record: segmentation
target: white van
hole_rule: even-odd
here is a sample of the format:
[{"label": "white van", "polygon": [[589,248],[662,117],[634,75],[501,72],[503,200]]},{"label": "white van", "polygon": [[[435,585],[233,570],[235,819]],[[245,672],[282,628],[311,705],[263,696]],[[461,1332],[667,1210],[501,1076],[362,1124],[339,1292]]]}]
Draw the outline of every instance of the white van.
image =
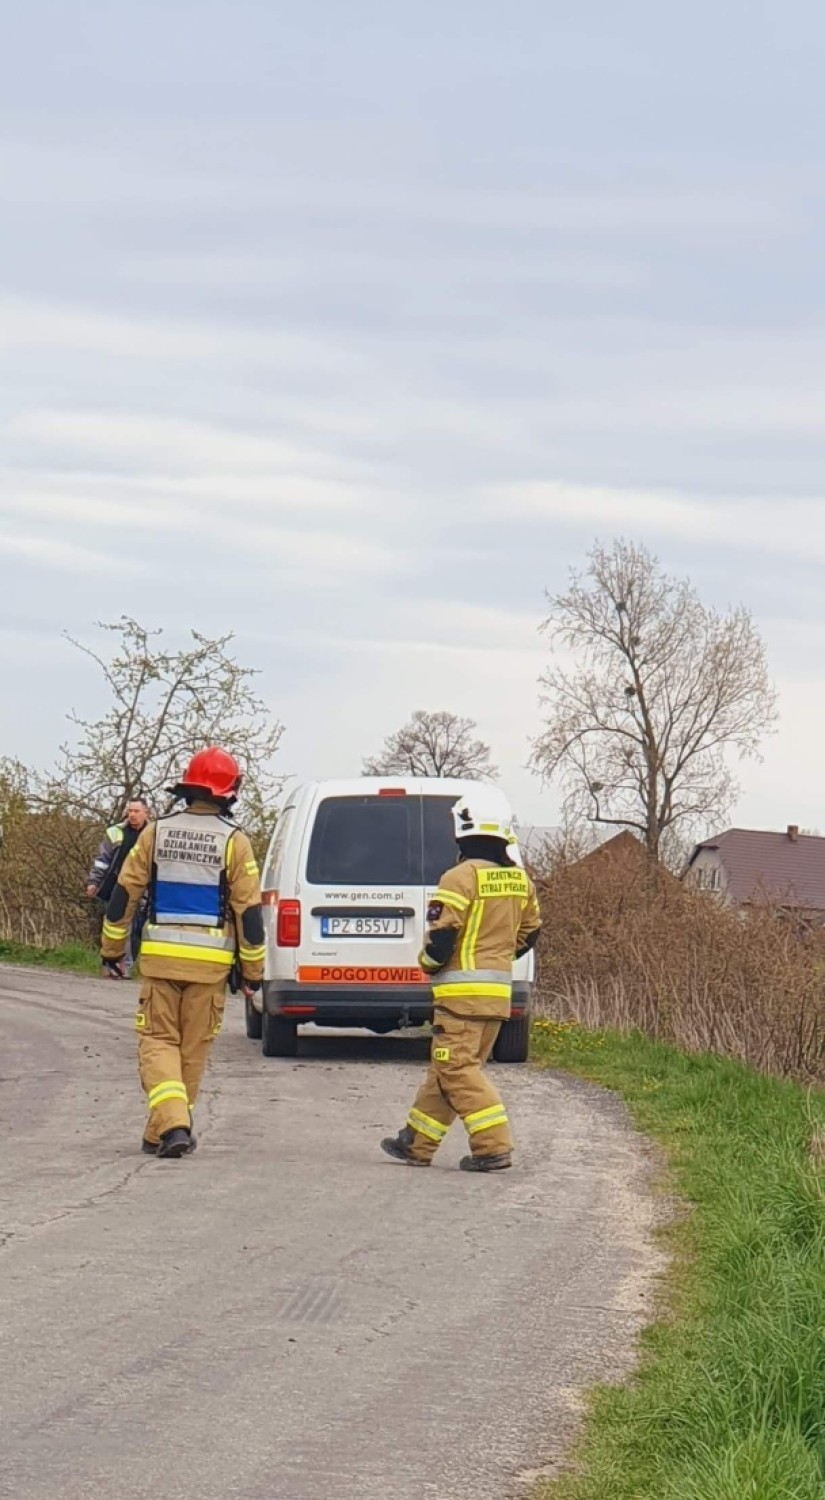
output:
[{"label": "white van", "polygon": [[[456,863],[457,853],[451,807],[477,783],[458,779],[366,777],[304,784],[291,793],[277,823],[262,874],[266,950],[263,992],[246,1005],[247,1036],[262,1040],[264,1056],[295,1056],[299,1024],[310,1022],[326,1027],[365,1027],[379,1033],[424,1025],[433,1016],[430,983],[418,966],[429,899],[445,870]],[[521,1062],[527,1058],[534,959],[532,952],[515,964],[511,1019],[503,1024],[493,1055],[500,1061]]]}]

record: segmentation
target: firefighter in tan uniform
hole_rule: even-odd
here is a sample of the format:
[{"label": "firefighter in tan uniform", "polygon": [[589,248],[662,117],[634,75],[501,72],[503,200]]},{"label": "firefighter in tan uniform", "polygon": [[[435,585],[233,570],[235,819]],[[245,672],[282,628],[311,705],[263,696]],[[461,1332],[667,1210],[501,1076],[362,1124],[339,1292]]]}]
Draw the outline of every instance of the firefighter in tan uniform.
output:
[{"label": "firefighter in tan uniform", "polygon": [[456,802],[453,812],[461,861],[443,876],[429,908],[427,940],[419,961],[424,970],[433,974],[434,1019],[431,1064],[401,1133],[380,1143],[386,1154],[415,1166],[429,1166],[455,1117],[460,1116],[468,1133],[472,1155],[461,1159],[462,1170],[484,1172],[511,1167],[513,1143],[506,1110],[497,1090],[483,1071],[504,1020],[510,1016],[513,960],[535,946],[541,923],[535,887],[525,872],[511,861],[506,848],[513,840],[511,813],[504,798],[494,788],[481,788]]},{"label": "firefighter in tan uniform", "polygon": [[228,816],[242,780],[234,757],[216,747],[197,753],[172,795],[185,800],[186,807],[146,827],[124,864],[105,916],[101,953],[105,965],[116,971],[122,960],[133,915],[145,890],[149,890],[149,913],[140,948],[141,991],[135,1026],[139,1033],[139,1074],[148,1099],[149,1117],[143,1136],[143,1151],[162,1157],[181,1157],[196,1147],[190,1120],[213,1039],[221,1029],[228,975],[237,955],[246,994],[260,990],[263,975],[264,935],[259,875],[250,841]]}]

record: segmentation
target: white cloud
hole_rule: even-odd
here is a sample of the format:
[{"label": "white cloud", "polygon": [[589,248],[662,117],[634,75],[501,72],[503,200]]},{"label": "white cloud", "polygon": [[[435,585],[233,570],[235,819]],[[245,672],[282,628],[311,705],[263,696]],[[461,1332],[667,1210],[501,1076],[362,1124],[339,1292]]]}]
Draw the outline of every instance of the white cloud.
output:
[{"label": "white cloud", "polygon": [[[271,521],[267,524],[216,505],[207,512],[193,504],[136,501],[134,497],[106,500],[69,495],[22,494],[10,499],[0,496],[0,515],[23,515],[29,524],[37,517],[97,534],[104,528],[138,540],[129,553],[129,569],[149,565],[132,561],[148,553],[146,544],[167,537],[205,542],[210,548],[210,569],[220,567],[219,557],[242,559],[245,569],[266,568],[278,576],[281,585],[303,590],[326,585],[332,580],[371,575],[390,576],[401,566],[399,551],[376,541],[330,527],[303,529]],[[113,560],[94,548],[40,536],[15,537],[9,534],[0,539],[0,549],[67,570],[90,571]],[[150,547],[155,572],[161,573],[173,555],[162,548]]]},{"label": "white cloud", "polygon": [[211,323],[118,315],[64,305],[0,298],[0,354],[15,354],[22,350],[57,351],[104,354],[123,361],[140,360],[174,362],[206,361],[223,368],[235,361],[251,361],[266,369],[345,375],[360,367],[361,359],[331,336],[321,337],[280,328],[266,331],[216,321]]},{"label": "white cloud", "polygon": [[[0,532],[0,552],[46,568],[72,574],[97,575],[101,570],[118,566],[118,559],[113,555],[55,538],[50,538],[39,535],[12,535],[8,532]],[[143,571],[143,565],[138,561],[134,565],[136,571]]]},{"label": "white cloud", "polygon": [[825,498],[778,502],[760,499],[732,499],[699,500],[664,491],[635,490],[554,483],[516,483],[489,488],[480,508],[489,518],[505,513],[551,525],[597,527],[613,533],[625,530],[636,536],[670,536],[694,543],[716,543],[723,546],[782,553],[789,556],[825,561]]},{"label": "white cloud", "polygon": [[[123,466],[131,476],[146,472],[156,475],[183,474],[206,475],[214,486],[214,475],[279,475],[285,478],[311,475],[318,479],[364,474],[366,468],[312,446],[205,422],[145,413],[74,410],[64,411],[22,411],[8,420],[2,428],[6,443],[23,443],[44,451],[44,457],[55,450],[70,454],[76,453]],[[333,491],[324,492],[327,500]]]}]

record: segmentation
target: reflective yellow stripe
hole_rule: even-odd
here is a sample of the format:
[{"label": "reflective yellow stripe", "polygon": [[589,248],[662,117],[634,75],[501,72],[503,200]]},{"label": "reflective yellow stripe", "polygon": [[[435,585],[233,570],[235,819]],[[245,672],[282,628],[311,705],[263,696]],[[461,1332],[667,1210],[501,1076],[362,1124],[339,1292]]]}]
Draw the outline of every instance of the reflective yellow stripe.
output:
[{"label": "reflective yellow stripe", "polygon": [[252,876],[259,876],[259,868],[257,862],[253,859],[246,862],[245,867],[246,873]]},{"label": "reflective yellow stripe", "polygon": [[114,925],[104,920],[102,931],[104,936],[113,940],[125,939],[128,935],[128,928]]},{"label": "reflective yellow stripe", "polygon": [[504,1103],[500,1101],[481,1110],[469,1113],[465,1118],[465,1124],[469,1124],[504,1112]]},{"label": "reflective yellow stripe", "polygon": [[186,1087],[181,1079],[171,1078],[162,1081],[152,1087],[149,1091],[149,1096],[150,1102],[159,1092],[170,1089],[181,1091],[186,1095]]},{"label": "reflective yellow stripe", "polygon": [[252,948],[247,948],[241,945],[239,948],[239,955],[241,959],[249,963],[263,962],[266,950],[264,945]]},{"label": "reflective yellow stripe", "polygon": [[157,1085],[148,1092],[148,1103],[151,1110],[172,1099],[180,1099],[188,1105],[188,1097],[186,1086],[179,1080],[166,1080]]},{"label": "reflective yellow stripe", "polygon": [[435,1000],[456,997],[474,996],[510,1000],[513,987],[509,984],[478,983],[471,982],[456,984],[442,983],[432,987]]},{"label": "reflective yellow stripe", "polygon": [[504,1106],[501,1104],[493,1106],[481,1111],[475,1112],[465,1117],[464,1124],[468,1134],[473,1135],[489,1129],[508,1124],[508,1118]]},{"label": "reflective yellow stripe", "polygon": [[171,1086],[153,1091],[150,1097],[150,1108],[155,1108],[161,1103],[169,1101],[171,1099],[178,1099],[188,1103],[188,1098],[186,1089],[181,1086]]},{"label": "reflective yellow stripe", "polygon": [[464,896],[459,893],[439,888],[433,894],[432,901],[441,903],[451,907],[461,912],[465,911],[471,904],[470,898]]},{"label": "reflective yellow stripe", "polygon": [[414,1108],[409,1112],[407,1124],[415,1131],[434,1141],[441,1142],[446,1135],[449,1127],[418,1110]]},{"label": "reflective yellow stripe", "polygon": [[461,969],[472,969],[474,965],[475,953],[479,931],[484,911],[484,907],[481,902],[475,902],[471,909],[461,948],[460,965]]},{"label": "reflective yellow stripe", "polygon": [[232,954],[225,949],[205,947],[144,939],[141,946],[141,955],[143,959],[155,957],[203,962],[228,968],[232,961]]},{"label": "reflective yellow stripe", "polygon": [[437,962],[433,960],[422,950],[418,960],[419,966],[424,970],[431,973],[437,972],[441,966]]}]

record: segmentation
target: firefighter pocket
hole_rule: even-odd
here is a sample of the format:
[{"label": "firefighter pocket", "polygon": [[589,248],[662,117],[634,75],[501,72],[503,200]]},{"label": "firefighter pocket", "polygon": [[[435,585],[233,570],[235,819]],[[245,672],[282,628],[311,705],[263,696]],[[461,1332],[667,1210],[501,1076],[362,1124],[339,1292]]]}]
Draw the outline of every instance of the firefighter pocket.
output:
[{"label": "firefighter pocket", "polygon": [[134,1026],[137,1032],[147,1034],[150,1030],[150,1006],[148,1000],[140,999],[135,1015]]},{"label": "firefighter pocket", "polygon": [[210,1028],[209,1037],[215,1037],[221,1032],[223,1025],[225,1005],[225,996],[221,996],[213,1000],[211,1009]]}]

